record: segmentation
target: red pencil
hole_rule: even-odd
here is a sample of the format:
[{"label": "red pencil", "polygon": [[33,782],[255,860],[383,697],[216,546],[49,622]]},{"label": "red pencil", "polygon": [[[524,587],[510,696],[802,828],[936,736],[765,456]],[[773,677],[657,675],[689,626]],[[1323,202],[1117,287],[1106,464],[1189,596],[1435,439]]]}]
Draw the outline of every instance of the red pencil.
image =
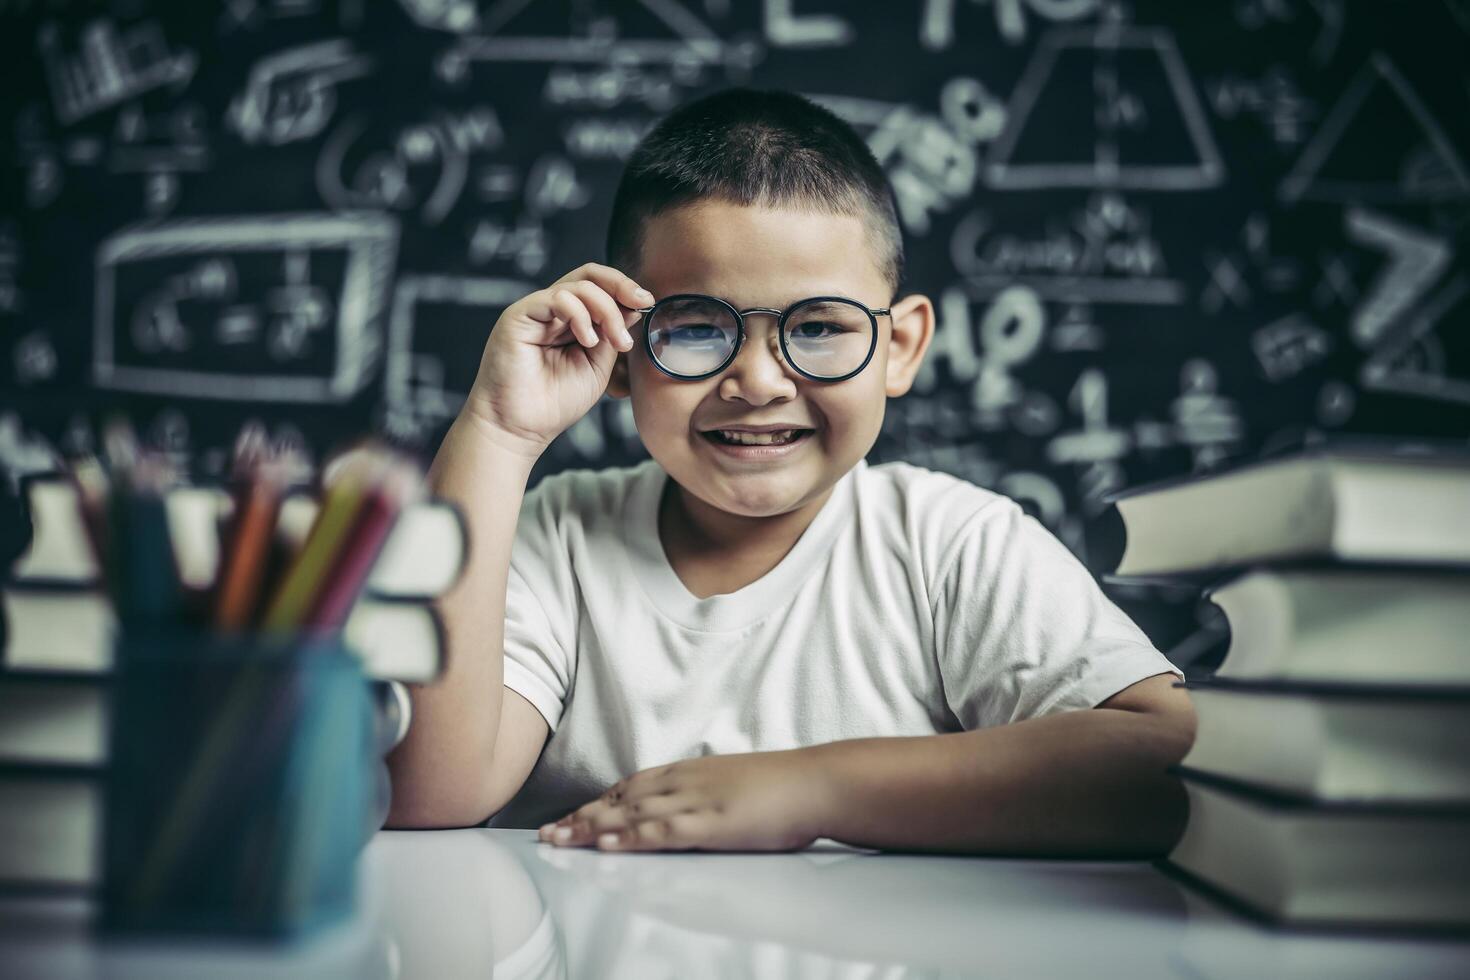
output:
[{"label": "red pencil", "polygon": [[325,632],[342,628],[366,581],[400,512],[421,490],[421,480],[418,473],[404,460],[395,460],[389,464],[386,474],[371,489],[355,520],[347,540],[334,561],[303,623],[303,629],[312,632]]}]

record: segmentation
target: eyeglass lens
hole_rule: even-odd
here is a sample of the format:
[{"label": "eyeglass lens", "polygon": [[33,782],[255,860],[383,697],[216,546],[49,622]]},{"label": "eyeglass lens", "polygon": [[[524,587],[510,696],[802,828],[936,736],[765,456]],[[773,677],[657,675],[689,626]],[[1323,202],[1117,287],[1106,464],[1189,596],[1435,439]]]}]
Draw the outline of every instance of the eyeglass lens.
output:
[{"label": "eyeglass lens", "polygon": [[[729,307],[709,299],[681,298],[665,301],[652,312],[648,326],[650,347],[659,364],[670,373],[692,378],[709,374],[721,368],[738,342],[738,320]],[[875,323],[866,310],[855,303],[835,300],[806,301],[788,314],[783,330],[785,346],[793,363],[804,373],[823,378],[840,378],[855,371],[863,364],[871,348]]]}]

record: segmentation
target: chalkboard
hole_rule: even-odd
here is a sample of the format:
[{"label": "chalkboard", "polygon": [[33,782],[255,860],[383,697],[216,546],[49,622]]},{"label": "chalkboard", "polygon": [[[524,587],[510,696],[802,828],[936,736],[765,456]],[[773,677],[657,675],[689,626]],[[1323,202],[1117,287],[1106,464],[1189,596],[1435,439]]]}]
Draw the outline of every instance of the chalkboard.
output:
[{"label": "chalkboard", "polygon": [[[1083,559],[1104,495],[1120,487],[1221,466],[1323,432],[1463,440],[1470,434],[1470,274],[1462,259],[1470,212],[1470,2],[962,0],[859,4],[824,1],[232,0],[220,3],[0,1],[6,167],[0,170],[0,461],[11,474],[45,467],[54,449],[93,444],[101,418],[124,412],[148,440],[217,475],[240,423],[253,418],[318,455],[367,430],[433,451],[469,387],[487,331],[507,303],[601,253],[620,164],[659,115],[687,99],[731,85],[792,88],[835,110],[863,134],[893,181],[906,239],[910,289],[934,297],[941,320],[916,391],[891,403],[872,461],[906,459],[1015,496]],[[554,444],[533,476],[644,458],[627,402],[605,399]],[[1116,595],[1165,649],[1198,626],[1187,597],[1132,590]]]}]

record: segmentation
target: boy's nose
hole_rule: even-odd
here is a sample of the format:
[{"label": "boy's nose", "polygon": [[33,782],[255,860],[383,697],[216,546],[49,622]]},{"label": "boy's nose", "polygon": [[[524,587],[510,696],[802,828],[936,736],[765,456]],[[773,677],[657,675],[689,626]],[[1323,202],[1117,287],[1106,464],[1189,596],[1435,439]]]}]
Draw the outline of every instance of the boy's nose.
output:
[{"label": "boy's nose", "polygon": [[776,327],[777,317],[757,310],[746,314],[746,338],[737,356],[721,377],[720,382],[722,393],[728,396],[737,395],[754,404],[761,404],[781,396],[792,397],[797,392],[793,372],[781,352]]}]

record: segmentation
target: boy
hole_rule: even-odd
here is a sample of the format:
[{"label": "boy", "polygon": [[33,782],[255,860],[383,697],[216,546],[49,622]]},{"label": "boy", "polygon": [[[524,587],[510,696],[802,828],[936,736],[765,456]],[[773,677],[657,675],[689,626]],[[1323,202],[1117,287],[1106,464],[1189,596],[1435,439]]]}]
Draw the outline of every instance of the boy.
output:
[{"label": "boy", "polygon": [[[906,463],[866,464],[889,398],[906,394],[934,332],[934,306],[921,294],[898,298],[903,252],[890,189],[866,144],[840,119],[793,93],[731,90],[683,106],[650,131],[626,167],[612,210],[607,265],[589,264],[507,307],[488,337],[475,385],[430,468],[433,487],[464,509],[474,542],[464,580],[442,602],[450,656],[441,682],[413,690],[414,725],[389,761],[395,788],[389,826],[537,826],[551,844],[618,849],[794,850],[820,837],[877,848],[958,852],[1152,856],[1166,851],[1183,827],[1184,792],[1164,768],[1185,755],[1195,722],[1175,669],[1056,539],[1007,497]],[[532,463],[605,392],[630,400],[649,459],[634,467],[554,474],[525,492]]]}]

